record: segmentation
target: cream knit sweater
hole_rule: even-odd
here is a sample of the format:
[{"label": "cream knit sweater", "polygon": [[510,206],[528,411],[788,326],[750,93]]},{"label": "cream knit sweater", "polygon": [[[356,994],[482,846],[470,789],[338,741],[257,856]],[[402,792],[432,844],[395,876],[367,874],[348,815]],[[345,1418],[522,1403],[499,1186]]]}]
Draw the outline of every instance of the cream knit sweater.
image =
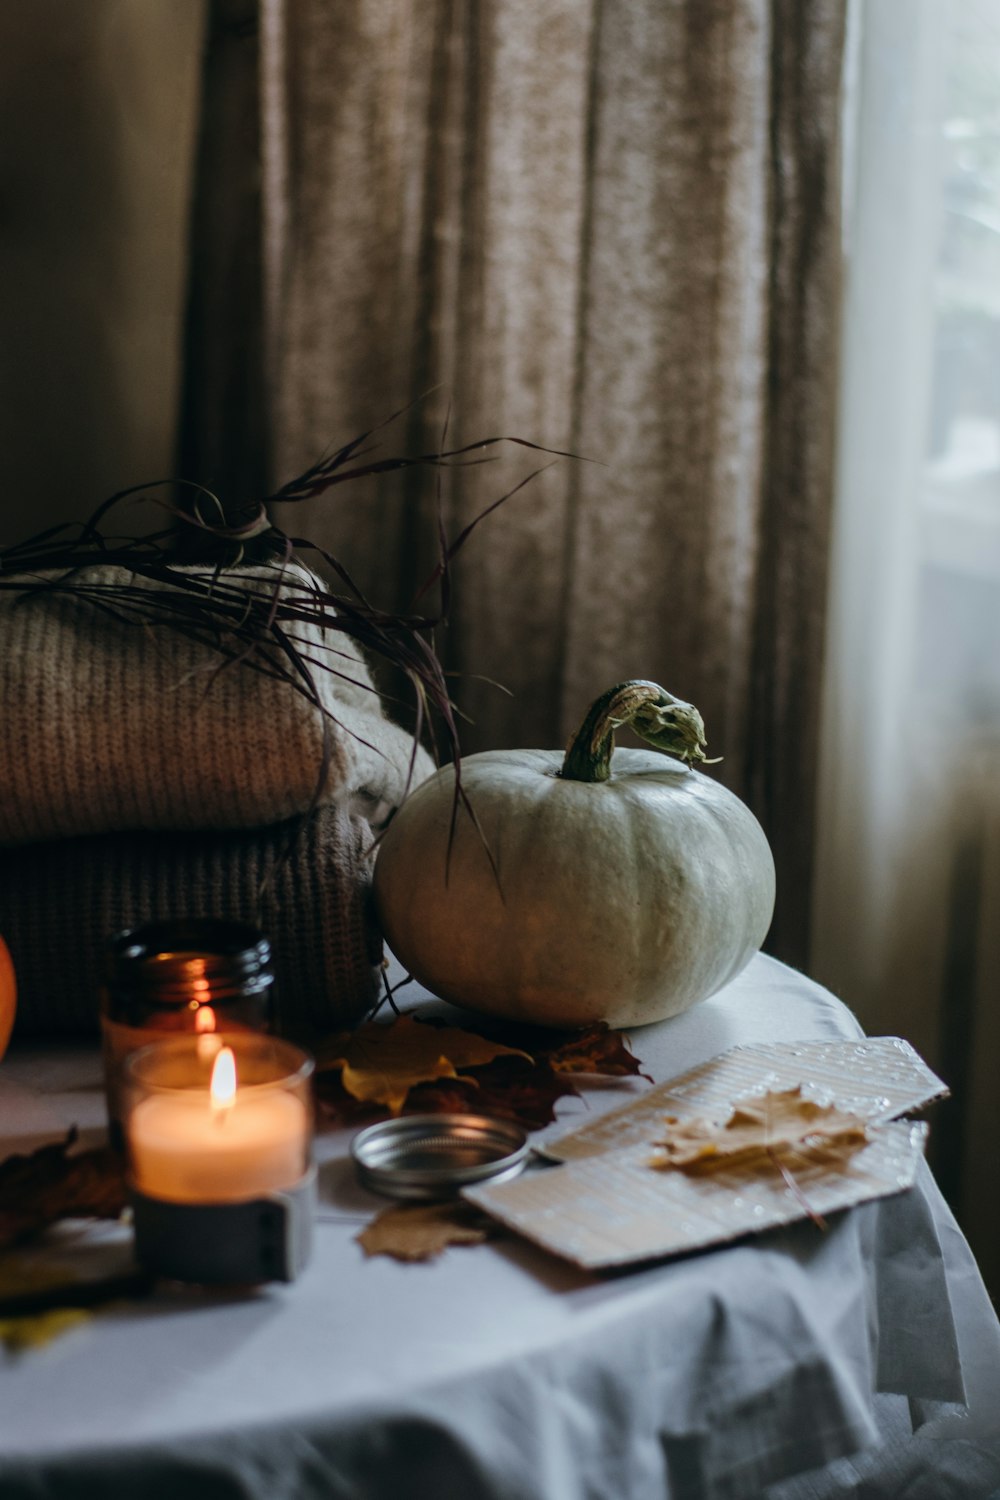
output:
[{"label": "cream knit sweater", "polygon": [[[322,711],[289,686],[240,663],[217,671],[221,658],[211,647],[191,641],[166,625],[149,626],[117,620],[93,605],[62,593],[0,593],[0,846],[120,830],[249,828],[282,822],[310,806],[322,761],[324,713],[330,725],[333,754],[320,800],[378,820],[404,798],[413,745],[412,737],[386,719],[361,654],[346,634],[296,625],[297,646],[312,658]],[[233,574],[270,593],[277,574],[257,565]],[[87,568],[87,580],[110,584],[133,577],[120,568]],[[418,752],[410,786],[420,783],[434,767],[422,748]],[[310,575],[300,568],[284,590],[307,587]],[[149,589],[172,587],[143,581]]]}]

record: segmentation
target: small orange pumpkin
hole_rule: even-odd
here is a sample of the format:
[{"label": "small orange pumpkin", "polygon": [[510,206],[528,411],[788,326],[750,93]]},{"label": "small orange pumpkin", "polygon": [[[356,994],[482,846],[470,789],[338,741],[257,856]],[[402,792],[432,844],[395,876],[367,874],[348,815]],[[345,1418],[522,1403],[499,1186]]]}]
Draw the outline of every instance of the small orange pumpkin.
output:
[{"label": "small orange pumpkin", "polygon": [[2,1058],[7,1048],[15,1019],[17,990],[15,973],[10,953],[1,936],[0,939],[0,1058]]}]

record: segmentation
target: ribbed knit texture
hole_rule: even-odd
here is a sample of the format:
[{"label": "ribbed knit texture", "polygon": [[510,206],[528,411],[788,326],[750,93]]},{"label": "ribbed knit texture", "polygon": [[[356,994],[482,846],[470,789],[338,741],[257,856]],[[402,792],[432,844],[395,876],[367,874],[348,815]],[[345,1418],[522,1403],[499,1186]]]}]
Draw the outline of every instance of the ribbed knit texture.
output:
[{"label": "ribbed knit texture", "polygon": [[[239,663],[220,668],[221,655],[167,627],[129,623],[73,596],[0,594],[0,931],[12,952],[19,988],[17,1031],[21,1036],[94,1035],[105,948],[110,935],[152,919],[214,917],[253,921],[271,938],[276,974],[277,1023],[281,1032],[308,1045],[362,1016],[377,996],[381,941],[370,912],[373,829],[404,797],[413,749],[412,738],[385,718],[365,664],[347,635],[294,624],[295,645],[307,655],[322,702],[317,708],[292,687]],[[324,722],[330,723],[332,753],[319,808],[306,820],[322,765]],[[237,575],[270,595],[277,574],[260,564]],[[84,577],[105,584],[133,581],[123,569],[89,568]],[[429,755],[417,752],[411,786],[433,769]],[[309,587],[311,576],[299,568],[287,588]]]},{"label": "ribbed knit texture", "polygon": [[[324,713],[289,685],[237,663],[218,670],[222,657],[164,625],[153,628],[116,619],[87,602],[53,593],[24,596],[0,593],[0,845],[124,830],[250,828],[286,820],[310,806],[322,763]],[[377,817],[402,801],[414,742],[385,718],[365,664],[348,636],[295,624],[296,645],[316,664],[313,673],[332,732],[333,753],[321,798]],[[122,569],[90,568],[85,577],[107,583],[131,578]],[[239,574],[269,591],[276,575],[257,568]],[[421,749],[414,770],[414,786],[433,768]]]},{"label": "ribbed knit texture", "polygon": [[[276,978],[275,988],[280,1031],[308,1044],[361,1016],[377,995],[381,941],[370,912],[371,831],[365,820],[338,807],[327,807],[302,824],[288,860],[275,868],[294,825],[227,833],[118,834],[61,840],[0,851],[0,928],[11,951],[19,986],[17,1035],[94,1035],[105,944],[109,935],[148,920],[190,916],[256,920],[272,941]],[[273,879],[258,912],[258,889],[267,875]]]}]

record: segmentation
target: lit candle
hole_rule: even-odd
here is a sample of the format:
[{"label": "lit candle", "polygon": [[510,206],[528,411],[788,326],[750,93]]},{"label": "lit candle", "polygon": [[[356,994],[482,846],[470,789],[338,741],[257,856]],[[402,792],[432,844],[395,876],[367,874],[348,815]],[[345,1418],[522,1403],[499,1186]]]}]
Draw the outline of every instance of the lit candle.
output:
[{"label": "lit candle", "polygon": [[271,1017],[272,964],[270,942],[255,926],[228,920],[192,918],[151,921],[115,935],[107,945],[101,1000],[101,1023],[109,1123],[113,1143],[121,1145],[123,1126],[122,1071],[127,1058],[143,1046],[170,1035],[194,1032],[203,1037],[198,1054],[209,1061],[219,1047],[213,1032],[268,1031]]},{"label": "lit candle", "polygon": [[302,1177],[308,1162],[310,1123],[308,1108],[297,1092],[267,1084],[238,1087],[233,1050],[221,1044],[213,1065],[210,1087],[172,1088],[139,1098],[127,1119],[126,1130],[133,1183],[140,1192],[157,1199],[186,1204],[240,1202],[294,1186]]}]

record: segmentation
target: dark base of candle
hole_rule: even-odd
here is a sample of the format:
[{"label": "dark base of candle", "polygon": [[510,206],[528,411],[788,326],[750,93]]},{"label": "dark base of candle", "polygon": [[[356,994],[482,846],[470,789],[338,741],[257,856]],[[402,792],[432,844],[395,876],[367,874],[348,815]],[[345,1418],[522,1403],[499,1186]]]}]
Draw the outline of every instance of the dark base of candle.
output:
[{"label": "dark base of candle", "polygon": [[141,1266],[158,1277],[209,1285],[245,1285],[294,1280],[307,1263],[311,1253],[316,1203],[316,1173],[314,1167],[300,1182],[286,1190],[243,1203],[181,1204],[151,1197],[130,1186],[130,1198],[134,1220],[136,1254]]}]

